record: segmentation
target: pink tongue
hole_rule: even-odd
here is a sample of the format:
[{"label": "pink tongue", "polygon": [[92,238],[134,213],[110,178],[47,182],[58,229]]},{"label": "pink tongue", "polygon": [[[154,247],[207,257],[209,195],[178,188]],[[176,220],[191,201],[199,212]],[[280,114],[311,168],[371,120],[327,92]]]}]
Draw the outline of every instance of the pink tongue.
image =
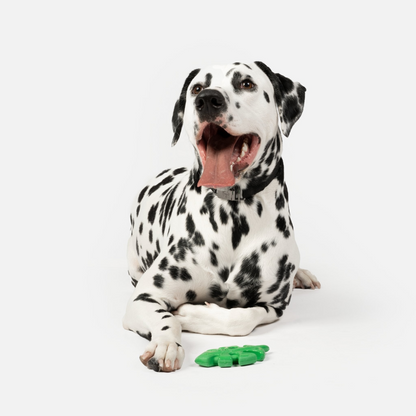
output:
[{"label": "pink tongue", "polygon": [[206,159],[202,175],[198,183],[198,186],[203,186],[215,188],[228,187],[235,185],[235,178],[233,173],[230,169],[230,163],[233,153],[234,143],[229,146],[221,149],[219,149],[208,144],[206,154]]}]

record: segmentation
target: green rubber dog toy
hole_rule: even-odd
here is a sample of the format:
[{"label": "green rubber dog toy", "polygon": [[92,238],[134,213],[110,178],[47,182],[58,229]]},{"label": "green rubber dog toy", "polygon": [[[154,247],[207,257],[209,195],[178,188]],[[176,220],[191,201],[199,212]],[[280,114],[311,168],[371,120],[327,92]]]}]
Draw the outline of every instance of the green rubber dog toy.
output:
[{"label": "green rubber dog toy", "polygon": [[229,347],[221,347],[217,349],[210,349],[198,356],[195,360],[196,363],[204,367],[209,367],[218,366],[222,368],[230,367],[234,364],[238,364],[242,366],[253,364],[258,361],[263,361],[265,357],[265,353],[269,351],[269,347],[265,345],[254,346],[246,345],[242,347],[235,346]]}]

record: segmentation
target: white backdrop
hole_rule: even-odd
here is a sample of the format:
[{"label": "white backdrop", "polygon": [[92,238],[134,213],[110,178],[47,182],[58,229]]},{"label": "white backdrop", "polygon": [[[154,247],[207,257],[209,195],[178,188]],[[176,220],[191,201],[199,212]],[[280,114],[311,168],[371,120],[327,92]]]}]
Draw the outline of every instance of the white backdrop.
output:
[{"label": "white backdrop", "polygon": [[[379,409],[409,415],[413,406],[411,381],[414,374],[415,274],[412,259],[415,229],[414,102],[415,91],[414,22],[410,1],[301,1],[211,2],[77,1],[15,1],[0,4],[0,75],[1,285],[0,298],[2,338],[1,346],[2,414],[13,415],[40,408],[43,414],[130,414],[149,405],[152,413],[192,414],[210,405],[221,414],[221,406],[246,414],[274,409],[289,414],[375,414]],[[173,374],[157,374],[146,369],[137,359],[147,342],[121,328],[121,320],[131,288],[126,270],[125,249],[129,231],[129,209],[135,193],[153,176],[165,168],[192,164],[193,153],[185,136],[171,149],[171,113],[185,78],[192,69],[215,63],[248,62],[260,59],[276,71],[307,86],[305,112],[283,145],[292,216],[304,266],[317,274],[323,286],[319,292],[296,291],[291,305],[279,323],[256,329],[250,336],[241,338],[184,334],[183,342],[187,355],[183,369]],[[212,347],[251,344],[268,344],[271,348],[265,362],[246,368],[202,369],[192,362],[198,354]]]}]

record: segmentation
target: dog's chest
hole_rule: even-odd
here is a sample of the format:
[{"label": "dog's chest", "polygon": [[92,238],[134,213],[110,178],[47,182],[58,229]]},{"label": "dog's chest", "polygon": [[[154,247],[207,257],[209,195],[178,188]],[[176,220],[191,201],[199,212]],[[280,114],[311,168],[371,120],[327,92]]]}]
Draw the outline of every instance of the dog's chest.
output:
[{"label": "dog's chest", "polygon": [[[277,264],[273,259],[291,242],[289,227],[289,213],[285,210],[277,211],[275,201],[275,193],[272,189],[267,192],[244,201],[226,201],[219,198],[211,191],[198,195],[190,195],[188,199],[186,217],[174,228],[185,237],[195,243],[192,248],[194,259],[206,269],[210,269],[217,272],[222,269],[229,269],[231,274],[246,258],[256,258],[263,269],[269,269],[269,263]],[[278,229],[279,217],[287,223],[289,238],[285,237],[283,233]]]},{"label": "dog's chest", "polygon": [[271,301],[287,282],[298,262],[296,245],[294,241],[287,203],[276,202],[282,194],[277,183],[265,189],[262,193],[243,201],[223,201],[210,190],[190,187],[186,172],[175,180],[167,181],[168,176],[160,178],[142,194],[141,207],[136,209],[135,228],[137,240],[136,247],[142,258],[142,264],[148,267],[154,262],[164,264],[164,262],[187,270],[192,277],[192,282],[208,282],[212,300],[218,302],[232,302],[227,306],[244,305],[260,301]]}]

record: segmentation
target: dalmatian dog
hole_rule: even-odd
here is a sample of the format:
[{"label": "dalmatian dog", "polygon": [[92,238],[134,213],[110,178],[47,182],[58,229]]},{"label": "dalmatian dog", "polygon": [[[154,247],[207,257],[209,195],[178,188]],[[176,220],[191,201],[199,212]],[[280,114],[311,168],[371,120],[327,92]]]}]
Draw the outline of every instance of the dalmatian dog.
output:
[{"label": "dalmatian dog", "polygon": [[320,289],[320,283],[310,272],[299,268],[299,255],[288,205],[288,190],[285,183],[282,156],[282,137],[288,135],[303,111],[306,88],[273,71],[261,61],[249,65],[238,63],[192,71],[186,79],[173,113],[173,146],[178,140],[182,130],[186,131],[194,148],[196,156],[193,168],[165,169],[138,194],[131,213],[131,236],[128,243],[128,269],[134,288],[123,321],[124,328],[137,333],[150,341],[140,359],[150,370],[170,372],[181,368],[184,358],[181,336],[182,330],[205,334],[248,335],[257,325],[271,323],[279,319],[290,302],[293,287]]}]

